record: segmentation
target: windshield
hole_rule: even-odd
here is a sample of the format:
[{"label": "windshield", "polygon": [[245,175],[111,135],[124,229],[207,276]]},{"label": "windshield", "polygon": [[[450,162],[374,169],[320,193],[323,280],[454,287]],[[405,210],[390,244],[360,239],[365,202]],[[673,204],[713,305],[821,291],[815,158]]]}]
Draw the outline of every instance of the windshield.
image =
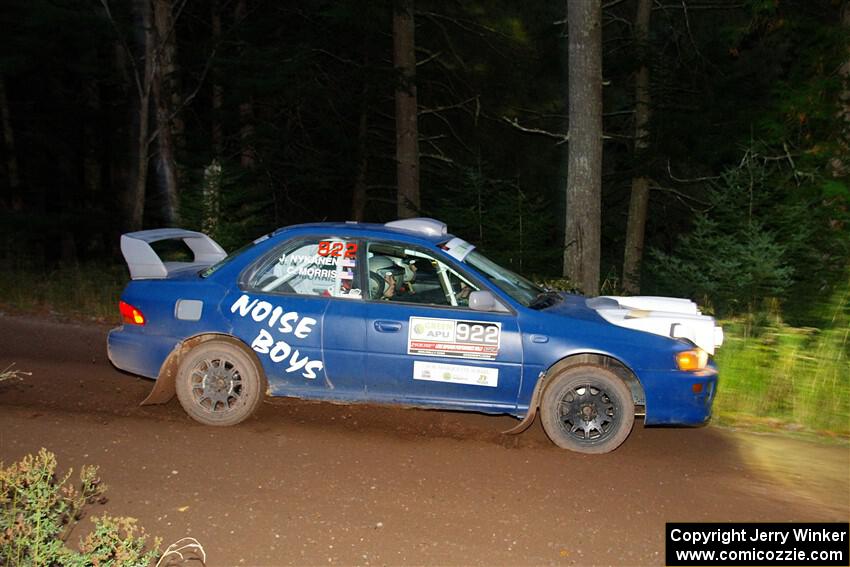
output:
[{"label": "windshield", "polygon": [[546,292],[543,288],[523,277],[495,263],[487,258],[476,250],[471,250],[465,257],[463,261],[483,273],[491,283],[525,306],[530,306],[540,294]]}]

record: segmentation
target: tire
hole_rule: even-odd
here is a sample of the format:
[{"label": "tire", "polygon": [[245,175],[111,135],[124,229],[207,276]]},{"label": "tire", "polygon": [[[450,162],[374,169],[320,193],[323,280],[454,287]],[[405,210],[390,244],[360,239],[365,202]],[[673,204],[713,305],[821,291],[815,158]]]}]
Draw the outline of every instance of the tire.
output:
[{"label": "tire", "polygon": [[600,454],[611,452],[621,445],[631,432],[634,421],[634,405],[630,390],[623,381],[610,371],[597,366],[581,366],[567,369],[555,376],[545,389],[540,406],[542,424],[547,435],[559,447],[581,453]]},{"label": "tire", "polygon": [[176,378],[176,393],[181,405],[190,417],[204,425],[229,426],[242,422],[254,413],[263,400],[265,381],[251,356],[236,345],[223,341],[209,341],[201,344],[191,350],[181,363]]}]

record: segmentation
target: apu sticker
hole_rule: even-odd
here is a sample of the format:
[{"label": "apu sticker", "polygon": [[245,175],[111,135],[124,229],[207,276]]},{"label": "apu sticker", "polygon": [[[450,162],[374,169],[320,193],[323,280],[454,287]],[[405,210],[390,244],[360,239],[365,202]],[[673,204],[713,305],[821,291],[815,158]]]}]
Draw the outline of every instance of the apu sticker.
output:
[{"label": "apu sticker", "polygon": [[469,358],[493,360],[497,358],[499,352],[501,324],[497,323],[430,318],[410,317],[408,336],[408,354],[448,357]]},{"label": "apu sticker", "polygon": [[414,367],[413,376],[414,380],[420,380],[442,382],[491,387],[498,387],[498,369],[492,368],[454,365],[420,361],[414,361]]}]

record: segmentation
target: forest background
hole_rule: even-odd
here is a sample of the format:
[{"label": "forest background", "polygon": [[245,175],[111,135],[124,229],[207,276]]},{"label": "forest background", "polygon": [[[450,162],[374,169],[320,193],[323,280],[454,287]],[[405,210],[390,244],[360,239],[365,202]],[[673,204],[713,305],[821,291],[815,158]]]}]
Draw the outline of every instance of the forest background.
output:
[{"label": "forest background", "polygon": [[[593,293],[635,293],[691,297],[724,321],[728,340],[718,353],[722,379],[716,410],[720,421],[825,433],[847,439],[850,426],[850,1],[826,0],[570,0],[566,2],[458,1],[88,0],[6,0],[0,10],[0,303],[11,309],[52,311],[114,320],[116,298],[127,277],[117,244],[122,231],[171,225],[207,231],[229,251],[278,226],[324,220],[386,221],[411,214],[439,218],[502,264],[552,285]],[[568,205],[570,149],[581,151],[589,130],[570,130],[570,31],[577,6],[598,8],[601,131],[589,133],[602,143],[598,162],[599,215]],[[598,254],[590,280],[569,269],[570,224],[577,217],[598,217]]]}]

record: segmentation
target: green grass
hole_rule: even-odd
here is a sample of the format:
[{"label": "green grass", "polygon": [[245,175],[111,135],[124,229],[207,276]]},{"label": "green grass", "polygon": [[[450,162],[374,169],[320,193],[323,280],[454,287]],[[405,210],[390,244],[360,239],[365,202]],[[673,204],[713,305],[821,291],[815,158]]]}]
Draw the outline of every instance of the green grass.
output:
[{"label": "green grass", "polygon": [[122,265],[105,265],[98,262],[48,270],[44,270],[12,265],[3,265],[0,269],[0,306],[10,310],[31,313],[50,313],[75,319],[114,322],[119,321],[118,302],[121,291],[129,280],[126,267]]},{"label": "green grass", "polygon": [[720,383],[714,409],[718,423],[754,425],[770,425],[796,430],[823,432],[844,437],[850,436],[850,317],[849,295],[845,289],[831,302],[822,328],[794,327],[785,324],[776,316],[759,321],[749,318],[723,322],[726,340],[718,352],[717,361],[720,372]]}]

